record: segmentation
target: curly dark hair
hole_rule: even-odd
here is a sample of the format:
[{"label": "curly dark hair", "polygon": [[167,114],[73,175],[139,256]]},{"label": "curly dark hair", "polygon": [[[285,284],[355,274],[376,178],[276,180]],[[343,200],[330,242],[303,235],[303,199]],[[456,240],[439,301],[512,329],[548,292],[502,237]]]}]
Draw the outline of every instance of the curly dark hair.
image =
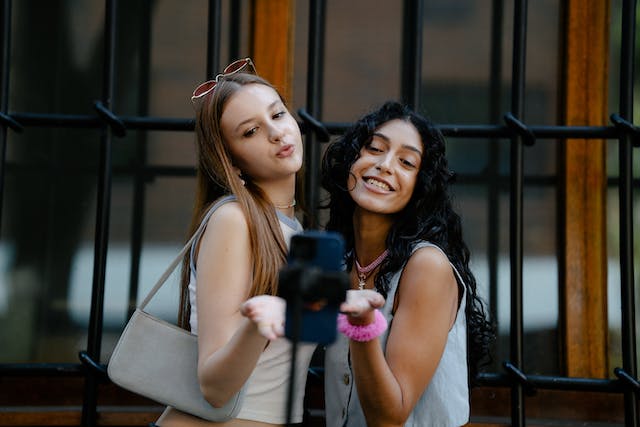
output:
[{"label": "curly dark hair", "polygon": [[405,208],[397,214],[386,240],[389,255],[382,264],[374,280],[377,291],[386,297],[389,289],[389,280],[393,273],[401,269],[409,258],[414,244],[419,240],[429,241],[441,248],[458,271],[467,287],[466,299],[467,345],[470,384],[474,382],[479,368],[491,360],[489,348],[495,335],[493,325],[489,320],[487,311],[477,292],[476,280],[469,267],[470,251],[463,240],[460,216],[453,210],[448,188],[454,176],[445,157],[445,143],[443,135],[430,121],[401,103],[390,101],[363,117],[327,148],[322,161],[322,186],[331,196],[325,208],[329,208],[329,219],[325,229],[339,232],[344,236],[347,253],[346,265],[352,268],[354,253],[354,232],[352,219],[355,205],[347,187],[351,167],[358,158],[362,147],[371,141],[374,131],[389,120],[400,119],[412,124],[420,135],[424,148],[419,172],[413,195]]}]

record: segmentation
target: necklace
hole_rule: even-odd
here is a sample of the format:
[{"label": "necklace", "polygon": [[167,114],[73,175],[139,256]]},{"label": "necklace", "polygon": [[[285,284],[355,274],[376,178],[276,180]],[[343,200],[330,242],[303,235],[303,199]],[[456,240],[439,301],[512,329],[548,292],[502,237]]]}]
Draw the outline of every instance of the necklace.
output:
[{"label": "necklace", "polygon": [[286,205],[275,205],[274,203],[274,207],[278,209],[288,209],[296,206],[296,201],[294,198],[293,200],[290,204]]},{"label": "necklace", "polygon": [[380,265],[388,255],[388,249],[385,249],[373,262],[369,264],[364,267],[361,267],[357,259],[357,255],[355,258],[355,262],[357,273],[359,280],[358,289],[362,291],[365,287],[366,280],[372,271]]}]

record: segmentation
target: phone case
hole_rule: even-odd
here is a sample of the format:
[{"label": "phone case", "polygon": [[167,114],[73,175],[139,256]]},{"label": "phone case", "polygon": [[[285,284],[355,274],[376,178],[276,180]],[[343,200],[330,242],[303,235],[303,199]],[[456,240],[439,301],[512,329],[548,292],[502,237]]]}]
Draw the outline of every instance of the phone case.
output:
[{"label": "phone case", "polygon": [[292,237],[287,265],[280,273],[280,294],[287,302],[285,336],[292,340],[328,344],[335,341],[337,333],[337,317],[340,304],[344,301],[348,284],[348,277],[343,268],[344,256],[344,241],[340,234],[332,232],[306,231]]}]

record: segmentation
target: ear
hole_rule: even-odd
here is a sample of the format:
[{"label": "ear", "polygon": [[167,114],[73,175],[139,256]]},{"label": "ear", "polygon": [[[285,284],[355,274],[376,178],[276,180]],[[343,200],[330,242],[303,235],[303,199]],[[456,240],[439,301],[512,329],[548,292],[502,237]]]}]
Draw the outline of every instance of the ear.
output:
[{"label": "ear", "polygon": [[234,166],[233,165],[233,170],[234,174],[236,174],[240,180],[243,186],[246,184],[244,179],[243,178],[243,174],[241,170],[238,167]]}]

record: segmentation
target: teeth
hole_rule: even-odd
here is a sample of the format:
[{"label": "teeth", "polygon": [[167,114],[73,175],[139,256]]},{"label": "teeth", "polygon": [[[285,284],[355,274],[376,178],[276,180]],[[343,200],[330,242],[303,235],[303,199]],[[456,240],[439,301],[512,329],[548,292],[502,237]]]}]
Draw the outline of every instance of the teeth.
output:
[{"label": "teeth", "polygon": [[384,190],[390,190],[389,186],[382,182],[376,180],[372,178],[370,178],[365,181],[369,184],[374,185]]}]

